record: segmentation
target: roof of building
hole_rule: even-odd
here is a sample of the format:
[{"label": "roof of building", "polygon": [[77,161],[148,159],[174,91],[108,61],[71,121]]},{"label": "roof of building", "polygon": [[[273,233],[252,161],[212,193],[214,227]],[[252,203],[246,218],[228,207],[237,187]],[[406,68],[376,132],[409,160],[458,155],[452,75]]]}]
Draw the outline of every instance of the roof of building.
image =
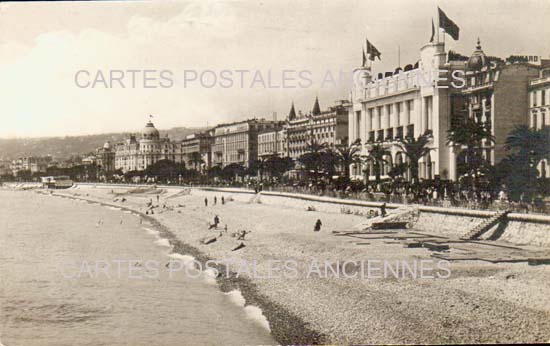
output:
[{"label": "roof of building", "polygon": [[467,65],[469,69],[475,70],[479,70],[484,67],[488,65],[488,60],[486,56],[481,47],[480,41],[478,37],[476,48],[472,55],[469,59]]},{"label": "roof of building", "polygon": [[150,120],[142,131],[143,136],[144,135],[152,135],[159,136],[159,131],[155,128],[153,123]]},{"label": "roof of building", "polygon": [[290,111],[288,117],[289,120],[292,120],[296,118],[296,114],[295,110],[294,103],[292,102]]},{"label": "roof of building", "polygon": [[318,97],[316,97],[315,102],[313,107],[312,112],[313,115],[317,115],[321,113]]}]

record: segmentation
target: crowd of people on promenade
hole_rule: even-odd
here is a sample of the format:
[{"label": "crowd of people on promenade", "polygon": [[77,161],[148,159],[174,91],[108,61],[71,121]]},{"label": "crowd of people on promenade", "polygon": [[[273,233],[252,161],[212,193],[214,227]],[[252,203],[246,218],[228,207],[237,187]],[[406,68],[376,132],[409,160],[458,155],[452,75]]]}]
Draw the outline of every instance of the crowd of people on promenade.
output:
[{"label": "crowd of people on promenade", "polygon": [[431,182],[413,184],[406,182],[379,184],[368,184],[359,188],[350,183],[344,187],[321,183],[314,183],[286,185],[280,184],[269,184],[259,188],[271,191],[302,193],[339,198],[354,199],[370,201],[409,204],[420,204],[429,206],[450,207],[457,207],[484,210],[507,210],[525,213],[533,212],[538,213],[550,213],[541,196],[528,197],[522,194],[517,201],[511,201],[505,189],[486,189],[475,186],[451,182]]},{"label": "crowd of people on promenade", "polygon": [[[309,180],[290,182],[280,182],[252,180],[248,181],[219,181],[206,184],[184,184],[188,186],[207,187],[246,188],[257,193],[264,191],[311,194],[312,195],[377,202],[408,204],[419,204],[428,206],[447,207],[454,207],[481,210],[505,210],[522,213],[537,213],[550,214],[550,203],[540,195],[529,195],[523,194],[510,198],[505,187],[491,187],[486,184],[478,184],[471,181],[425,180],[415,183],[404,181],[388,181],[377,183],[373,181],[365,183],[354,181],[345,183]],[[214,198],[211,202],[215,205],[218,201]],[[205,207],[209,204],[205,199]],[[222,196],[221,204],[225,203]]]}]

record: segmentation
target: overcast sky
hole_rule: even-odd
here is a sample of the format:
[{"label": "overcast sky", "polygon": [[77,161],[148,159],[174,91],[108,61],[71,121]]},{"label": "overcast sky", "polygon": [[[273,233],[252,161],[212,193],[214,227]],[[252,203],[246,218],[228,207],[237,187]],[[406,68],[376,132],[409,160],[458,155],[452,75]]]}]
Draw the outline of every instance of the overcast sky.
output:
[{"label": "overcast sky", "polygon": [[[396,69],[400,45],[402,66],[419,60],[419,48],[429,40],[432,20],[438,5],[460,26],[460,41],[446,37],[447,47],[469,56],[479,35],[485,54],[506,57],[513,54],[550,56],[550,0],[380,1],[376,0],[332,1],[163,1],[61,2],[0,3],[0,137],[70,135],[139,130],[153,113],[156,127],[202,126],[252,117],[271,118],[274,111],[280,120],[287,115],[292,99],[300,110],[309,112],[317,95],[323,109],[338,99],[348,98],[348,86],[331,84],[326,75],[337,77],[339,72],[349,73],[361,63],[361,49],[366,37],[382,52],[382,61],[374,64],[375,72]],[[80,85],[91,83],[99,70],[108,78],[110,70],[157,70],[147,74],[154,79],[144,84],[158,88],[144,88],[143,73],[136,73],[136,87],[131,86],[131,75],[127,71],[122,81],[126,88],[115,82],[112,89],[100,83],[82,89],[75,84],[75,74],[81,70],[90,71],[77,76]],[[185,82],[185,70],[200,73],[208,69],[219,75],[220,70],[249,70],[241,80],[236,73],[229,77],[234,83],[233,87],[206,87],[197,81]],[[284,83],[297,88],[280,88],[284,69],[296,80]],[[249,87],[257,70],[264,80]],[[161,79],[160,70],[170,71],[166,79]],[[306,70],[309,83],[297,74]],[[205,86],[211,86],[212,80],[207,78]],[[267,82],[271,70],[271,87]]]}]

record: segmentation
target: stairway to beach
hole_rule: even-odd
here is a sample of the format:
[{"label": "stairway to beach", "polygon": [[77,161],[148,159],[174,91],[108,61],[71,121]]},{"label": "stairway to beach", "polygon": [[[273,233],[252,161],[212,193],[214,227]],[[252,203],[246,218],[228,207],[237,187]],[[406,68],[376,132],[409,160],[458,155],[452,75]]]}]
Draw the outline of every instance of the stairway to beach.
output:
[{"label": "stairway to beach", "polygon": [[501,212],[497,212],[490,218],[485,220],[459,238],[461,239],[466,240],[472,240],[477,238],[486,232],[506,217],[506,215],[511,211],[503,211]]}]

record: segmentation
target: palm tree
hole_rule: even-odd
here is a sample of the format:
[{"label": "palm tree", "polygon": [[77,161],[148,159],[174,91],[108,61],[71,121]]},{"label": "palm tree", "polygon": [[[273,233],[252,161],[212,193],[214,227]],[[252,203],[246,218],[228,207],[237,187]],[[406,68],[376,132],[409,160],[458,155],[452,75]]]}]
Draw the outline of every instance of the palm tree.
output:
[{"label": "palm tree", "polygon": [[416,139],[413,137],[407,137],[403,139],[397,144],[405,156],[410,160],[408,165],[411,171],[411,180],[414,184],[418,182],[418,174],[419,166],[418,161],[430,152],[436,148],[430,148],[427,146],[432,137],[431,134],[425,133]]},{"label": "palm tree", "polygon": [[221,172],[221,176],[227,180],[233,180],[238,176],[243,177],[246,172],[246,170],[244,166],[238,163],[232,163],[222,168]]},{"label": "palm tree", "polygon": [[281,157],[276,153],[275,153],[268,156],[261,161],[261,168],[265,170],[270,172],[271,179],[275,176],[280,177],[286,172],[293,168],[293,160],[289,157]]},{"label": "palm tree", "polygon": [[351,174],[350,169],[351,171],[351,165],[360,161],[361,142],[358,138],[357,140],[349,145],[342,144],[336,146],[336,151],[340,163],[344,169],[344,175],[348,180]]},{"label": "palm tree", "polygon": [[312,139],[307,145],[306,153],[300,156],[298,160],[304,167],[308,172],[313,171],[315,179],[317,179],[318,172],[319,172],[322,166],[323,153],[327,150],[327,143],[321,143],[314,139]]},{"label": "palm tree", "polygon": [[468,117],[460,123],[450,128],[447,132],[447,145],[453,145],[460,148],[465,147],[465,157],[469,168],[475,170],[483,166],[485,162],[481,155],[482,144],[483,140],[493,143],[495,142],[495,138],[492,134],[488,123],[483,123],[475,121],[473,118]]},{"label": "palm tree", "polygon": [[398,178],[403,176],[406,172],[407,168],[408,165],[405,163],[398,163],[400,164],[396,164],[389,170],[388,175],[392,180],[393,181],[397,180]]},{"label": "palm tree", "polygon": [[215,165],[207,169],[207,174],[209,178],[213,178],[220,177],[222,174],[222,169],[219,165]]},{"label": "palm tree", "polygon": [[204,160],[202,158],[201,154],[198,152],[192,152],[190,155],[189,159],[189,163],[193,165],[194,169],[198,171],[197,167],[200,167],[200,165],[204,164]]},{"label": "palm tree", "polygon": [[326,142],[320,142],[315,139],[312,139],[311,141],[307,143],[307,152],[309,153],[318,154],[326,150],[328,146]]},{"label": "palm tree", "polygon": [[550,159],[550,128],[546,127],[539,130],[533,129],[526,126],[519,126],[510,132],[506,140],[506,149],[512,152],[498,164],[497,171],[497,179],[505,183],[509,190],[511,200],[518,200],[523,193],[528,199],[532,198],[537,191],[537,180],[538,172],[536,167],[539,162],[544,159]]},{"label": "palm tree", "polygon": [[375,181],[377,185],[380,183],[381,168],[383,164],[389,162],[385,158],[386,156],[391,154],[390,151],[385,148],[382,145],[376,144],[371,146],[371,147],[368,151],[368,156],[361,156],[362,161],[366,163],[372,162],[375,175]]},{"label": "palm tree", "polygon": [[321,154],[321,158],[319,166],[322,171],[328,176],[330,177],[334,176],[336,172],[336,168],[340,165],[340,159],[339,155],[336,151],[329,147],[329,148],[325,149]]},{"label": "palm tree", "polygon": [[515,151],[518,158],[525,162],[529,162],[532,165],[537,165],[542,159],[550,159],[550,128],[546,127],[538,130],[530,128],[524,125],[518,126],[510,132],[506,140],[506,149]]}]

